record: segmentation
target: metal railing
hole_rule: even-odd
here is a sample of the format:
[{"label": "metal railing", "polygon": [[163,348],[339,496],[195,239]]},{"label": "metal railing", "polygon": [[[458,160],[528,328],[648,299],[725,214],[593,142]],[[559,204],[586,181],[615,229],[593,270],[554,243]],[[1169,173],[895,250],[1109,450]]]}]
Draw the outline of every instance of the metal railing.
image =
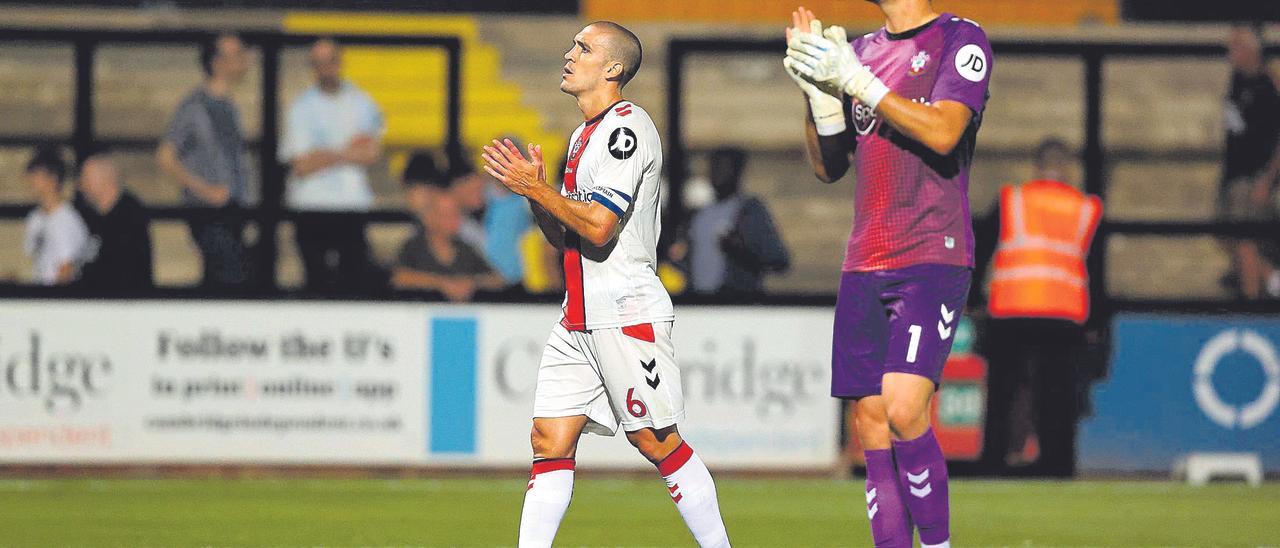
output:
[{"label": "metal railing", "polygon": [[[194,45],[215,35],[211,30],[147,30],[135,31],[80,29],[72,30],[15,28],[0,28],[0,43],[49,43],[72,46],[74,54],[74,97],[72,130],[70,135],[6,135],[0,138],[0,144],[11,146],[30,146],[57,140],[69,142],[78,161],[96,144],[114,148],[154,149],[159,140],[120,138],[98,135],[95,129],[94,79],[96,54],[103,45]],[[261,139],[256,145],[261,181],[261,202],[244,213],[243,218],[256,222],[258,238],[251,258],[259,271],[274,274],[279,253],[277,239],[277,225],[298,215],[282,207],[286,170],[277,160],[279,143],[281,53],[284,48],[309,45],[322,36],[273,32],[250,31],[237,33],[245,43],[261,51]],[[418,46],[444,49],[447,55],[446,70],[447,107],[442,114],[446,120],[446,146],[458,146],[460,142],[462,110],[461,40],[453,36],[396,36],[341,34],[327,34],[347,46]],[[196,208],[172,207],[153,207],[148,209],[151,218],[161,220],[186,220],[208,213]],[[375,211],[367,213],[333,215],[358,215],[368,221],[407,221],[411,218],[402,211]],[[0,204],[0,218],[22,219],[30,209],[30,204]],[[278,290],[275,275],[260,276],[255,293],[272,293]],[[61,294],[67,291],[44,291],[48,294]]]}]

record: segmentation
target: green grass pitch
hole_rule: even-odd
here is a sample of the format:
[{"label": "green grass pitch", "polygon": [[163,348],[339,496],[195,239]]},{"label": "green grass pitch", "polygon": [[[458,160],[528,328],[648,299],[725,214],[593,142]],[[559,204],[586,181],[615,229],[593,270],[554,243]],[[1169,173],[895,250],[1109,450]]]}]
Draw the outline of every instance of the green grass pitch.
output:
[{"label": "green grass pitch", "polygon": [[[494,479],[393,479],[341,480],[320,479],[96,480],[0,480],[0,546],[387,546],[514,546],[526,475],[502,474]],[[1061,482],[961,480],[952,483],[953,542],[959,546],[1280,546],[1280,484],[1270,483],[1257,490],[1240,484],[1215,484],[1200,489],[1166,482]],[[870,545],[861,482],[805,479],[750,479],[723,477],[717,482],[722,510],[735,546],[866,546]],[[559,546],[690,546],[694,545],[659,479],[607,479],[597,476],[578,479],[572,504],[556,540]]]}]

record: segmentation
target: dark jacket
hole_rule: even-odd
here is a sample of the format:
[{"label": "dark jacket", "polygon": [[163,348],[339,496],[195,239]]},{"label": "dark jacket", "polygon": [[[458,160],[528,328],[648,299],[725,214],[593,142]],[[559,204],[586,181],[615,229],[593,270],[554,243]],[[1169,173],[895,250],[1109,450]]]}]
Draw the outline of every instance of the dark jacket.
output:
[{"label": "dark jacket", "polygon": [[90,249],[82,269],[80,284],[87,289],[106,292],[115,291],[141,291],[153,288],[153,271],[152,244],[149,229],[149,215],[144,206],[129,191],[123,191],[114,207],[105,214],[100,213],[81,196],[77,197],[75,205],[85,222],[90,234]]}]

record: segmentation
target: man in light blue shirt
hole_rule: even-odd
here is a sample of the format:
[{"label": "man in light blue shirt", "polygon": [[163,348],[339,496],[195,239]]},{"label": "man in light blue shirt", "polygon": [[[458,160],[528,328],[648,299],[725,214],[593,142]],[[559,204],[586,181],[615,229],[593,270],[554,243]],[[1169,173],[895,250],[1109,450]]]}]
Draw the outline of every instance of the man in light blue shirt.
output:
[{"label": "man in light blue shirt", "polygon": [[323,213],[369,211],[375,199],[368,180],[368,167],[380,159],[384,125],[382,113],[369,96],[341,76],[341,52],[336,42],[322,38],[312,46],[309,58],[316,75],[316,84],[298,96],[290,108],[279,158],[291,168],[285,199],[288,208],[302,213],[295,223],[296,238],[306,274],[306,286],[309,291],[347,291],[357,288],[367,272],[368,248],[362,220],[330,217]]}]

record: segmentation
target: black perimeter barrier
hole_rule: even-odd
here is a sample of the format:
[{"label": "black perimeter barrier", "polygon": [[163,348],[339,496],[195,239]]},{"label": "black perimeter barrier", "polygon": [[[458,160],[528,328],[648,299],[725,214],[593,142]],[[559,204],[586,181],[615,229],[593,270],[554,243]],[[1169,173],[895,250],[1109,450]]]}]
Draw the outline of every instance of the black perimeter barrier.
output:
[{"label": "black perimeter barrier", "polygon": [[[1105,198],[1108,177],[1107,164],[1109,155],[1123,154],[1129,157],[1172,158],[1205,155],[1197,151],[1168,151],[1163,153],[1129,150],[1108,150],[1102,141],[1103,113],[1103,66],[1108,57],[1210,57],[1225,59],[1226,48],[1219,45],[1083,43],[1063,41],[993,41],[992,46],[996,56],[1030,56],[1080,59],[1084,63],[1085,135],[1083,156],[1085,190]],[[1090,324],[1105,329],[1116,312],[1261,313],[1280,314],[1280,301],[1270,300],[1249,301],[1112,298],[1106,291],[1106,252],[1108,240],[1113,235],[1169,235],[1191,236],[1209,234],[1224,236],[1280,237],[1280,222],[1147,222],[1113,221],[1104,219],[1098,229],[1088,260],[1092,312]],[[671,185],[667,225],[683,217],[683,193],[688,174],[688,152],[684,138],[684,109],[682,100],[685,83],[685,60],[693,54],[752,54],[781,55],[786,47],[781,39],[736,39],[732,38],[696,39],[675,38],[669,42],[667,56],[667,163]],[[998,227],[996,217],[974,218],[974,231],[977,242],[994,242]],[[980,245],[975,254],[977,281],[994,252],[994,245]],[[1267,55],[1280,54],[1280,45],[1266,46]],[[796,138],[800,143],[802,132],[797,119]],[[971,291],[971,304],[975,300],[980,291]]]},{"label": "black perimeter barrier", "polygon": [[[256,207],[246,208],[242,218],[257,224],[257,244],[251,247],[256,267],[270,275],[260,276],[259,287],[246,292],[256,297],[281,295],[274,274],[278,255],[277,228],[280,222],[296,218],[298,214],[286,210],[282,204],[286,167],[277,162],[280,104],[278,85],[280,77],[280,57],[283,48],[309,45],[322,36],[249,31],[237,33],[246,44],[261,50],[261,138],[257,145],[261,183],[261,202]],[[135,150],[154,150],[159,139],[98,138],[94,126],[94,87],[95,55],[99,47],[108,44],[175,44],[192,45],[216,35],[213,31],[202,30],[142,31],[15,29],[0,28],[0,43],[42,43],[71,44],[74,49],[74,101],[73,126],[69,141],[79,161],[95,143],[114,149]],[[447,77],[446,146],[455,147],[460,144],[461,118],[461,40],[452,36],[402,36],[325,34],[345,45],[370,46],[418,46],[440,48],[447,53]],[[97,296],[74,288],[50,288],[10,286],[0,288],[0,296],[26,297]],[[209,210],[186,207],[148,207],[152,220],[185,220],[210,215]],[[335,213],[322,215],[334,217],[359,217],[369,222],[408,222],[412,217],[399,209],[363,213]],[[52,142],[68,142],[67,136],[33,135],[2,135],[0,146],[31,146]],[[158,288],[145,294],[112,296],[173,298],[187,296],[218,297],[206,289],[186,288]],[[0,219],[22,219],[31,208],[31,204],[0,204]],[[193,57],[192,70],[198,69]]]}]

